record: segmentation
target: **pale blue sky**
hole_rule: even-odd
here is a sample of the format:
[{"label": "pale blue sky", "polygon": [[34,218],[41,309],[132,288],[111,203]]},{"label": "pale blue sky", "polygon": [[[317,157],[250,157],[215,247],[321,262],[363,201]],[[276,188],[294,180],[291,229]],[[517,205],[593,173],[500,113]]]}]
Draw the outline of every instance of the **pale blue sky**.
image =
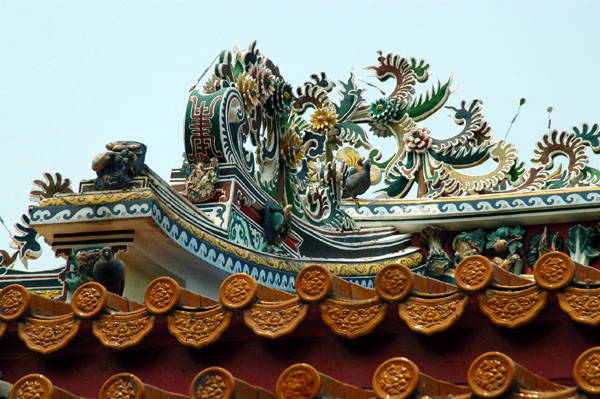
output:
[{"label": "pale blue sky", "polygon": [[[332,80],[345,79],[353,67],[358,77],[376,83],[363,68],[376,63],[377,50],[426,59],[431,65],[433,83],[453,75],[458,88],[447,104],[456,106],[463,99],[482,98],[484,112],[496,137],[503,138],[522,96],[528,100],[508,138],[518,144],[520,159],[530,160],[535,143],[547,129],[547,106],[553,106],[553,127],[563,130],[585,122],[600,122],[600,85],[597,18],[600,14],[600,1],[400,1],[396,2],[310,1],[306,2],[246,1],[15,1],[0,0],[0,133],[2,138],[0,215],[11,229],[29,204],[30,182],[48,172],[58,171],[73,180],[75,190],[80,179],[95,177],[90,161],[108,142],[121,139],[141,141],[148,145],[146,163],[168,181],[170,168],[181,164],[183,116],[189,88],[220,50],[247,46],[250,41],[257,38],[259,49],[279,66],[284,77],[295,86],[302,84],[311,73],[325,71]],[[433,121],[424,123],[438,137],[448,136],[457,130],[445,111],[440,111]],[[58,264],[46,246],[44,258],[29,264],[36,268]],[[0,234],[0,249],[8,249],[8,236],[3,228]],[[372,101],[380,96],[370,87],[367,96]]]}]

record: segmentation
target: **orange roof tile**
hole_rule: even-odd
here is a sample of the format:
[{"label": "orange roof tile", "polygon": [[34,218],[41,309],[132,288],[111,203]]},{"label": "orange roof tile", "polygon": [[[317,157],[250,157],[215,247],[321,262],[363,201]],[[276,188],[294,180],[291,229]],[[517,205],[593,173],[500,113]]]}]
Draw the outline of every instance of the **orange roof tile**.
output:
[{"label": "orange roof tile", "polygon": [[[535,374],[506,355],[499,352],[488,352],[479,356],[471,363],[468,373],[468,386],[461,386],[442,381],[421,372],[416,364],[410,360],[402,357],[391,358],[381,363],[373,373],[371,389],[364,389],[337,380],[318,371],[309,364],[302,363],[294,364],[282,371],[277,380],[275,393],[253,385],[232,376],[230,372],[220,367],[209,367],[196,374],[189,386],[187,395],[170,392],[144,382],[131,373],[118,373],[107,379],[99,390],[98,399],[276,399],[309,399],[320,398],[365,399],[376,397],[380,399],[437,398],[452,398],[463,399],[472,397],[489,398],[504,397],[538,399],[561,398],[583,398],[600,394],[600,381],[597,377],[597,364],[600,357],[600,347],[594,347],[581,354],[575,363],[573,373],[576,386],[570,387],[555,383]],[[19,379],[11,388],[9,399],[39,398],[44,399],[80,399],[80,397],[53,385],[49,379],[39,374],[30,374]]]},{"label": "orange roof tile", "polygon": [[[0,338],[6,329],[6,323],[17,322],[20,337],[32,351],[48,353],[61,349],[77,334],[82,319],[92,319],[93,332],[103,345],[117,349],[123,349],[137,344],[152,330],[156,316],[166,314],[169,332],[183,345],[199,348],[211,344],[228,328],[233,312],[242,312],[245,324],[257,335],[275,339],[292,332],[304,319],[311,304],[320,305],[322,321],[337,335],[352,339],[370,333],[384,318],[390,304],[397,303],[400,318],[414,331],[427,335],[443,331],[451,327],[462,315],[470,295],[476,295],[481,310],[495,324],[512,328],[531,322],[546,304],[548,290],[557,290],[560,307],[575,321],[592,325],[600,324],[600,307],[591,305],[600,302],[600,288],[588,288],[600,280],[590,280],[600,272],[573,263],[564,253],[550,253],[539,260],[548,263],[553,275],[544,271],[544,264],[536,268],[536,283],[510,274],[492,265],[486,258],[475,256],[465,258],[457,268],[456,277],[458,287],[412,273],[407,267],[397,264],[388,265],[378,273],[374,289],[364,288],[332,275],[325,267],[317,265],[308,266],[296,277],[296,295],[257,284],[251,276],[241,273],[229,276],[220,286],[219,302],[182,288],[172,278],[160,277],[151,282],[145,291],[145,304],[134,302],[108,292],[99,283],[91,282],[83,285],[74,294],[70,303],[52,300],[30,293],[21,285],[10,285],[0,291]],[[578,276],[585,276],[587,288],[579,282]],[[561,279],[566,280],[560,285],[554,284]],[[552,281],[554,285],[545,285],[544,281]],[[555,263],[566,267],[551,267]]]}]

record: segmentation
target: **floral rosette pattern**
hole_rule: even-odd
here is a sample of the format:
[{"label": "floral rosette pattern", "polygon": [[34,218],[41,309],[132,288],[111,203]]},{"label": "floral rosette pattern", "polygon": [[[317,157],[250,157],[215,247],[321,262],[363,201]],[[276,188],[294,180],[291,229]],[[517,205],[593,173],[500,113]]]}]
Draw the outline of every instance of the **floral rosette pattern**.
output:
[{"label": "floral rosette pattern", "polygon": [[81,320],[74,318],[73,314],[65,314],[67,315],[53,316],[46,319],[41,319],[27,316],[24,323],[19,323],[18,330],[19,337],[26,343],[27,347],[34,351],[46,354],[63,348],[73,339],[79,330]]},{"label": "floral rosette pattern", "polygon": [[468,373],[468,385],[477,396],[489,398],[495,398],[501,396],[507,392],[513,383],[516,369],[514,364],[510,358],[503,354],[498,352],[488,352],[478,357],[472,364]]},{"label": "floral rosette pattern", "polygon": [[430,136],[430,130],[426,127],[424,128],[416,129],[409,133],[406,133],[403,138],[407,151],[411,152],[422,153],[426,152],[431,146],[432,140]]},{"label": "floral rosette pattern", "polygon": [[317,371],[311,366],[307,364],[295,364],[286,369],[279,377],[276,384],[276,391],[278,399],[312,399],[319,393],[320,387],[320,377]]},{"label": "floral rosette pattern", "polygon": [[570,257],[561,252],[548,252],[540,257],[536,263],[534,269],[534,276],[537,283],[543,288],[549,290],[555,290],[563,288],[570,282],[573,277],[574,271],[574,266]]},{"label": "floral rosette pattern", "polygon": [[11,391],[10,399],[50,399],[52,396],[52,382],[46,377],[39,374],[30,374],[23,377],[16,382]]},{"label": "floral rosette pattern", "polygon": [[401,399],[409,397],[417,387],[419,380],[419,369],[413,362],[405,358],[399,357],[390,359],[385,362],[378,367],[373,376],[372,385],[377,397],[382,398],[397,399]]},{"label": "floral rosette pattern", "polygon": [[268,112],[277,117],[286,118],[290,114],[292,107],[292,103],[294,98],[291,85],[280,78],[276,78],[274,86],[274,90],[271,96],[265,105]]},{"label": "floral rosette pattern", "polygon": [[143,397],[143,384],[136,376],[126,373],[120,373],[113,376],[106,381],[100,389],[99,398],[102,399],[135,399]]},{"label": "floral rosette pattern", "polygon": [[284,135],[283,134],[281,149],[284,160],[289,169],[296,168],[301,161],[304,157],[305,153],[301,137],[296,131],[296,125],[292,124],[286,131]]},{"label": "floral rosette pattern", "polygon": [[128,312],[122,312],[111,314],[104,313],[97,319],[93,320],[92,325],[92,332],[101,342],[105,346],[117,349],[123,349],[137,344],[151,331],[155,321],[155,316],[150,314],[145,308],[136,311]]},{"label": "floral rosette pattern", "polygon": [[494,324],[513,328],[529,322],[534,319],[541,310],[546,305],[547,292],[542,290],[536,286],[512,292],[487,289],[482,293],[478,294],[478,299],[481,311],[491,319]]},{"label": "floral rosette pattern", "polygon": [[457,286],[461,289],[468,292],[476,292],[486,287],[493,280],[493,267],[490,261],[486,258],[480,255],[471,255],[461,260],[458,265],[455,272],[455,278]]},{"label": "floral rosette pattern", "polygon": [[321,133],[326,132],[333,128],[337,122],[337,116],[334,107],[324,107],[316,110],[312,115],[310,119],[311,124],[311,128],[316,132]]},{"label": "floral rosette pattern", "polygon": [[237,86],[244,102],[244,109],[247,114],[251,113],[259,102],[259,96],[258,85],[256,81],[250,76],[246,73],[244,73],[237,79]]},{"label": "floral rosette pattern", "polygon": [[408,267],[398,264],[389,264],[377,273],[375,283],[375,287],[379,295],[386,301],[400,301],[410,294],[413,284],[412,277],[412,273]]},{"label": "floral rosette pattern", "polygon": [[396,100],[392,98],[386,98],[388,97],[377,100],[369,107],[370,114],[372,119],[374,123],[379,124],[386,123],[391,121],[395,118],[399,108]]},{"label": "floral rosette pattern", "polygon": [[252,78],[257,82],[258,90],[258,96],[260,104],[265,104],[270,97],[273,93],[275,89],[275,77],[270,69],[267,67],[265,62],[260,62],[262,63],[255,64],[250,67],[249,73]]},{"label": "floral rosette pattern", "polygon": [[28,311],[30,296],[26,288],[17,284],[13,284],[3,288],[0,292],[0,319],[7,321],[15,320],[21,317]]},{"label": "floral rosette pattern", "polygon": [[194,379],[190,388],[190,397],[194,399],[228,399],[232,396],[235,389],[235,381],[232,375],[226,370],[220,367],[210,367],[200,372]]},{"label": "floral rosette pattern", "polygon": [[178,304],[180,296],[179,286],[176,281],[168,277],[163,276],[152,281],[146,289],[144,297],[144,301],[149,311],[155,314],[164,314],[169,312],[175,308]]},{"label": "floral rosette pattern", "polygon": [[593,347],[581,354],[576,361],[573,368],[573,375],[576,382],[579,387],[586,392],[593,395],[597,395],[600,394],[600,347]]},{"label": "floral rosette pattern", "polygon": [[257,302],[250,308],[244,311],[244,322],[253,330],[255,334],[271,338],[277,338],[293,331],[305,317],[308,309],[308,304],[302,303],[297,296],[289,300],[276,303],[264,302]]},{"label": "floral rosette pattern", "polygon": [[256,297],[257,287],[256,281],[249,275],[242,273],[238,273],[228,277],[221,285],[219,292],[220,299],[222,303],[226,308],[235,310],[244,308],[250,305]]},{"label": "floral rosette pattern", "polygon": [[90,318],[99,314],[106,304],[107,298],[106,288],[100,284],[95,282],[88,282],[77,289],[73,295],[71,302],[71,306],[75,315],[81,318]]},{"label": "floral rosette pattern", "polygon": [[323,301],[328,296],[332,288],[332,279],[330,273],[325,267],[318,265],[310,265],[301,270],[296,279],[296,291],[299,297],[304,301],[310,303]]}]

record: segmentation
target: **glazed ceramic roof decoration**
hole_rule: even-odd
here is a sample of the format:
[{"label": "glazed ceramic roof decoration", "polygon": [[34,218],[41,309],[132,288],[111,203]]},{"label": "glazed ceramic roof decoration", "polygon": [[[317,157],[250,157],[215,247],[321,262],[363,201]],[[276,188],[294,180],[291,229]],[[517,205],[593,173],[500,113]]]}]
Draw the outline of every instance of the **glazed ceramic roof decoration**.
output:
[{"label": "glazed ceramic roof decoration", "polygon": [[[446,397],[579,398],[600,394],[599,355],[594,327],[600,325],[600,172],[589,159],[600,152],[600,127],[596,124],[542,134],[529,165],[519,159],[515,145],[494,138],[479,99],[450,105],[452,77],[418,96],[417,89],[430,78],[432,68],[423,60],[380,53],[372,70],[379,81],[394,81],[393,91],[369,104],[353,73],[337,85],[323,73],[310,75],[310,80],[294,90],[276,64],[251,43],[247,50],[222,51],[208,80],[191,88],[184,115],[184,165],[173,169],[168,183],[145,164],[146,145],[133,141],[113,141],[91,161],[96,177],[80,182],[77,191],[58,173],[36,180],[30,198],[38,204],[27,209],[12,235],[11,250],[0,250],[0,368],[14,384],[10,397],[77,398],[72,394],[103,398],[176,398],[304,399],[333,397],[350,399]],[[67,264],[59,269],[40,272],[14,270],[18,258],[25,264],[41,255],[41,236]],[[427,124],[427,119],[443,108],[450,110],[458,132],[443,140]],[[481,176],[475,167],[485,162],[494,165]],[[367,200],[362,193],[369,186],[379,197]],[[525,369],[530,366],[540,370],[541,377]],[[106,270],[107,282],[97,277]],[[72,379],[75,369],[82,380]]]},{"label": "glazed ceramic roof decoration", "polygon": [[[235,377],[226,369],[219,367],[210,367],[199,372],[192,381],[186,395],[168,391],[144,382],[132,373],[119,373],[108,378],[100,388],[97,397],[101,399],[127,398],[132,399],[280,399],[312,399],[326,397],[345,399],[365,399],[369,398],[388,399],[401,399],[425,397],[438,398],[469,398],[473,397],[490,398],[504,397],[553,398],[580,398],[595,397],[599,391],[598,386],[594,380],[596,376],[592,370],[600,355],[600,347],[594,347],[580,355],[572,369],[576,386],[566,386],[554,383],[533,373],[501,352],[484,353],[472,362],[468,372],[468,386],[461,386],[442,381],[421,372],[415,363],[404,357],[390,358],[379,365],[372,376],[372,389],[363,389],[337,380],[320,372],[312,366],[304,363],[294,364],[282,371],[277,379],[275,392],[252,385]],[[44,399],[76,399],[80,397],[52,384],[51,380],[41,374],[29,374],[16,381],[10,392],[9,399],[16,399],[32,395]]]},{"label": "glazed ceramic roof decoration", "polygon": [[576,322],[593,326],[600,324],[600,288],[600,272],[596,269],[573,262],[569,256],[561,252],[548,252],[540,257],[536,263],[533,281],[515,275],[495,265],[483,255],[466,256],[455,269],[456,286],[414,273],[406,266],[399,264],[386,265],[376,276],[374,289],[365,288],[332,275],[325,266],[309,265],[298,274],[295,284],[296,295],[259,284],[247,273],[232,274],[221,283],[218,301],[187,290],[170,277],[155,278],[146,289],[143,304],[122,298],[107,291],[99,282],[88,282],[76,290],[70,303],[55,301],[28,292],[25,287],[17,284],[9,285],[0,291],[0,339],[6,328],[6,322],[17,322],[19,336],[29,349],[43,354],[63,349],[78,332],[82,320],[92,319],[92,332],[104,346],[120,350],[138,344],[153,329],[156,316],[166,315],[169,332],[183,345],[198,348],[212,344],[228,329],[234,312],[242,312],[245,325],[259,336],[275,339],[292,333],[304,320],[311,304],[319,305],[322,320],[334,334],[351,339],[371,333],[384,319],[391,304],[397,304],[399,316],[411,330],[424,335],[436,334],[451,328],[464,314],[469,295],[477,299],[481,311],[496,325],[513,328],[532,322],[546,305],[548,292],[556,291],[560,308]]}]

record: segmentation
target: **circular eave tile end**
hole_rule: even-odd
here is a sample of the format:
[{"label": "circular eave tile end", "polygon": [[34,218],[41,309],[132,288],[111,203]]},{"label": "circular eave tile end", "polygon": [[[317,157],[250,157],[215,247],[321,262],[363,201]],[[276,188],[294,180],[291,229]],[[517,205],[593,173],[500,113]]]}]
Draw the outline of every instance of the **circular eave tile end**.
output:
[{"label": "circular eave tile end", "polygon": [[14,399],[31,397],[35,397],[39,399],[50,399],[52,396],[52,392],[53,388],[52,383],[48,378],[40,374],[29,374],[18,380],[13,386],[9,394],[9,399]]},{"label": "circular eave tile end", "polygon": [[475,395],[486,398],[496,398],[501,396],[508,392],[512,387],[514,383],[516,370],[514,362],[507,356],[499,352],[488,352],[478,357],[471,365],[468,372],[468,384]]},{"label": "circular eave tile end", "polygon": [[178,305],[180,298],[179,284],[173,279],[169,277],[163,276],[155,279],[150,283],[146,289],[144,297],[144,302],[147,308],[151,313],[159,315],[168,313],[174,309]]},{"label": "circular eave tile end", "polygon": [[380,297],[389,302],[396,302],[400,301],[409,295],[412,291],[413,283],[412,273],[409,268],[403,265],[395,263],[387,265],[378,272],[375,279],[375,287]]},{"label": "circular eave tile end", "polygon": [[214,399],[228,399],[233,396],[235,389],[235,381],[233,376],[226,369],[219,367],[209,367],[197,374],[190,387],[189,397],[193,399],[209,398]]},{"label": "circular eave tile end", "polygon": [[20,318],[28,311],[29,307],[30,295],[28,291],[24,286],[17,284],[11,284],[0,290],[0,320],[9,321],[15,320]]},{"label": "circular eave tile end", "polygon": [[220,302],[227,308],[233,310],[243,309],[251,305],[255,300],[257,292],[257,283],[250,275],[243,273],[237,273],[226,278],[221,285],[219,292]]},{"label": "circular eave tile end", "polygon": [[415,363],[408,359],[403,357],[397,357],[388,360],[381,364],[376,370],[373,376],[372,383],[373,389],[378,398],[385,399],[404,399],[412,395],[418,386],[420,375],[419,370]]},{"label": "circular eave tile end", "polygon": [[491,261],[486,257],[479,255],[471,255],[461,260],[455,270],[455,280],[458,287],[462,290],[468,292],[474,292],[481,291],[490,284],[493,278],[493,267]]},{"label": "circular eave tile end", "polygon": [[295,364],[287,368],[279,377],[276,384],[276,392],[278,399],[311,399],[316,397],[320,390],[320,376],[316,369],[307,364],[301,363],[299,364]]},{"label": "circular eave tile end", "polygon": [[121,373],[111,376],[102,386],[99,393],[99,399],[140,399],[144,397],[144,390],[142,381],[134,375],[129,373]]},{"label": "circular eave tile end", "polygon": [[567,286],[572,280],[574,273],[574,264],[571,258],[563,252],[553,251],[545,254],[540,257],[535,264],[534,269],[534,277],[537,284],[544,289],[549,290],[558,290]]},{"label": "circular eave tile end", "polygon": [[574,379],[578,387],[587,393],[593,395],[600,395],[600,345],[587,350],[579,356],[574,365],[573,372]]},{"label": "circular eave tile end", "polygon": [[309,265],[300,271],[296,279],[296,291],[298,295],[304,302],[311,303],[321,302],[328,297],[332,289],[332,279],[331,274],[327,268],[321,265],[315,265]]},{"label": "circular eave tile end", "polygon": [[107,299],[107,291],[105,287],[96,282],[88,282],[77,289],[73,295],[71,302],[72,309],[75,315],[81,318],[91,318],[96,316],[103,310],[106,305]]}]

